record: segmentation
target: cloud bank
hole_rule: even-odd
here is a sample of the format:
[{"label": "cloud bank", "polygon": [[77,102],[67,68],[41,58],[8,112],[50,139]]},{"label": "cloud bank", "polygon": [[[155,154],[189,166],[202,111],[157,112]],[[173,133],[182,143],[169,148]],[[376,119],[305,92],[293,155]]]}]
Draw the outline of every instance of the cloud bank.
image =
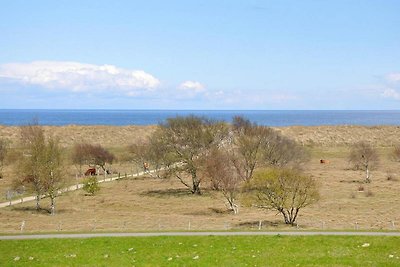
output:
[{"label": "cloud bank", "polygon": [[116,91],[120,91],[130,95],[134,95],[136,91],[141,90],[151,91],[160,86],[160,81],[152,75],[141,70],[132,70],[120,68],[112,65],[101,65],[87,64],[76,62],[52,61],[36,61],[29,63],[10,63],[0,65],[0,78],[1,78],[27,85],[35,85],[54,90],[66,90],[76,92]]},{"label": "cloud bank", "polygon": [[190,92],[198,93],[203,92],[205,91],[205,87],[199,82],[197,81],[185,81],[179,85],[179,89]]}]

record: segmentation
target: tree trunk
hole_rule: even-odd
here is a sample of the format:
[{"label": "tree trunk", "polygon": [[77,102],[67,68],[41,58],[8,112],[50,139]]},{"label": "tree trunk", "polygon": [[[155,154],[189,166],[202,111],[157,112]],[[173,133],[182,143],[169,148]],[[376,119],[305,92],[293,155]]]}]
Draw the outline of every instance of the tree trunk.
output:
[{"label": "tree trunk", "polygon": [[290,211],[288,210],[280,209],[279,212],[283,215],[285,223],[285,224],[289,224],[293,226],[297,217],[297,216],[299,209],[295,208],[297,209],[291,208],[294,209]]},{"label": "tree trunk", "polygon": [[40,204],[40,195],[37,195],[36,198],[36,210],[39,211],[41,209]]},{"label": "tree trunk", "polygon": [[55,196],[51,195],[50,197],[51,203],[50,211],[51,215],[55,215]]},{"label": "tree trunk", "polygon": [[198,180],[196,170],[192,170],[191,172],[192,178],[192,183],[193,185],[192,190],[192,194],[201,195],[200,186],[200,181]]},{"label": "tree trunk", "polygon": [[367,166],[366,171],[366,183],[370,183],[371,182],[370,177],[369,169]]},{"label": "tree trunk", "polygon": [[200,182],[196,180],[193,180],[193,184],[192,193],[197,195],[201,195],[200,186]]}]

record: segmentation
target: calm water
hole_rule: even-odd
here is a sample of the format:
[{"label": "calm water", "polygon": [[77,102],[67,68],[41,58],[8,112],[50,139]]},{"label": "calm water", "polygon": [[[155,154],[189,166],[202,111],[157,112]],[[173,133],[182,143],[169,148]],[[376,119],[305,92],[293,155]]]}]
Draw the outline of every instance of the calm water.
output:
[{"label": "calm water", "polygon": [[233,110],[225,111],[196,110],[192,111],[182,110],[3,110],[0,109],[0,125],[22,125],[30,123],[36,118],[41,125],[68,125],[72,124],[79,125],[114,125],[118,126],[127,125],[150,125],[165,121],[166,118],[191,114],[200,116],[204,116],[218,120],[231,121],[232,117],[236,115],[241,115],[261,125],[278,126],[303,125],[305,126],[320,125],[342,125],[346,124],[363,125],[400,125],[400,110],[392,111],[289,111],[237,111]]}]

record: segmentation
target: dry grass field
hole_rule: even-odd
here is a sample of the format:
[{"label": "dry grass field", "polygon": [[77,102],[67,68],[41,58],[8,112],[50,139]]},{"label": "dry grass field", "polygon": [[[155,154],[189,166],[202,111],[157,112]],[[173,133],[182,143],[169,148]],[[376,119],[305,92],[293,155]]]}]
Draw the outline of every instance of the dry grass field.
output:
[{"label": "dry grass field", "polygon": [[[33,202],[0,209],[0,233],[19,233],[22,221],[25,221],[24,232],[79,231],[145,231],[164,230],[204,230],[241,229],[257,229],[261,219],[263,229],[289,228],[282,224],[281,216],[272,211],[267,212],[251,207],[241,206],[239,214],[235,215],[227,212],[222,195],[216,191],[205,190],[203,196],[192,196],[177,180],[171,179],[164,180],[150,177],[143,177],[134,179],[123,179],[110,183],[101,184],[101,190],[97,196],[86,196],[82,190],[67,193],[57,199],[57,215],[53,216],[35,211]],[[304,209],[298,219],[299,229],[357,229],[363,230],[378,229],[391,230],[400,228],[400,210],[397,205],[400,201],[400,163],[391,162],[388,156],[392,145],[397,143],[400,136],[400,127],[384,126],[369,127],[353,126],[321,126],[317,127],[287,127],[278,129],[284,134],[297,140],[309,149],[312,156],[311,161],[303,168],[319,182],[321,189],[321,199],[318,203]],[[67,148],[77,142],[88,142],[102,145],[120,154],[129,143],[139,142],[154,130],[154,126],[130,126],[120,127],[98,126],[66,126],[64,127],[45,127],[46,133],[59,137],[63,145]],[[364,176],[362,172],[351,170],[347,162],[348,145],[360,140],[366,140],[378,147],[381,155],[381,163],[378,169],[372,171],[372,184],[360,184]],[[12,147],[18,147],[18,127],[0,127],[0,137],[7,138],[12,142]],[[13,175],[10,165],[5,171],[5,178],[0,180],[0,190],[2,202]],[[132,166],[116,163],[113,167],[121,172],[132,172]],[[329,159],[329,164],[319,164],[319,158]],[[43,205],[48,206],[47,200],[43,199]],[[73,177],[73,166],[69,169]]]}]

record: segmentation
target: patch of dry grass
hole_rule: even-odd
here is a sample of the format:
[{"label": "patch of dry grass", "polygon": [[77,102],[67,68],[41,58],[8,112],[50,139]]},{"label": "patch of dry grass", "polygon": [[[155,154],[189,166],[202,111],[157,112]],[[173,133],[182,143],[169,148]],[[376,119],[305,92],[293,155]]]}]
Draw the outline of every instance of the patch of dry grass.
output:
[{"label": "patch of dry grass", "polygon": [[[33,202],[0,209],[0,231],[10,233],[20,231],[21,222],[25,221],[25,232],[71,231],[143,231],[166,230],[188,230],[190,225],[190,230],[257,229],[260,219],[263,226],[269,229],[288,228],[281,223],[281,216],[272,211],[266,212],[250,207],[241,206],[238,216],[227,212],[223,197],[216,191],[205,191],[204,196],[193,196],[176,180],[162,180],[149,177],[135,179],[125,179],[112,183],[102,184],[100,193],[95,196],[85,196],[83,191],[71,192],[57,199],[58,214],[50,217],[46,212],[38,213],[33,210]],[[282,133],[300,141],[314,140],[311,149],[312,160],[305,167],[305,171],[313,176],[320,184],[322,198],[320,202],[301,211],[298,221],[300,228],[311,229],[389,229],[400,227],[400,211],[396,206],[400,201],[398,190],[400,183],[395,179],[388,179],[388,173],[393,177],[400,177],[400,163],[395,163],[387,159],[390,144],[396,140],[396,135],[400,136],[399,127],[319,126],[321,127],[290,127],[280,128]],[[131,126],[121,127],[99,126],[67,126],[63,127],[46,127],[46,131],[60,137],[62,143],[68,148],[76,142],[85,142],[98,143],[111,148],[116,151],[122,151],[124,146],[132,142],[138,142],[153,131],[155,126]],[[346,157],[349,149],[346,145],[359,140],[360,136],[378,146],[382,160],[377,170],[372,171],[372,184],[363,184],[364,192],[358,192],[358,188],[365,177],[363,172],[350,170]],[[0,127],[1,136],[16,138],[17,127]],[[122,173],[137,171],[132,166],[116,163],[113,167]],[[0,190],[4,190],[10,183],[12,170],[8,168],[6,178],[0,180]],[[319,164],[319,158],[329,159],[329,164]],[[43,205],[48,206],[48,200],[43,200]]]}]

